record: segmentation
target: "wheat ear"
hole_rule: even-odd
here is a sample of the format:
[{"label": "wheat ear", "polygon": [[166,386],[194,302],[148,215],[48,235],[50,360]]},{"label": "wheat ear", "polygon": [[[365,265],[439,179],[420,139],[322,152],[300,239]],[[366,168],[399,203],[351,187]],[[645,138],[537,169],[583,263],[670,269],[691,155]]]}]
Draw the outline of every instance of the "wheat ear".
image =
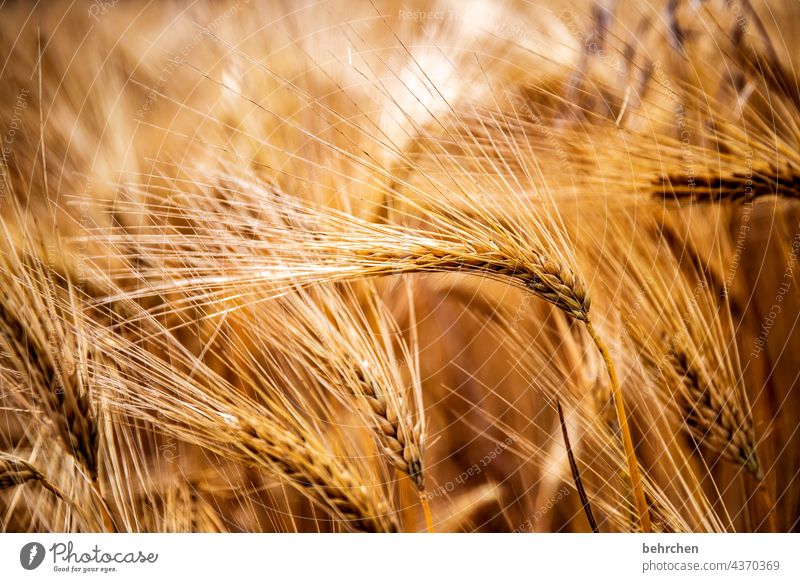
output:
[{"label": "wheat ear", "polygon": [[0,321],[9,351],[16,360],[20,373],[33,375],[30,383],[37,400],[48,412],[53,421],[58,435],[64,443],[66,448],[86,469],[93,480],[97,478],[97,450],[98,436],[97,427],[87,395],[78,391],[71,386],[65,387],[50,352],[34,334],[30,333],[17,314],[33,308],[20,306],[15,308],[7,305],[6,301],[0,301]]},{"label": "wheat ear", "polygon": [[31,481],[37,481],[46,489],[52,493],[59,499],[64,500],[65,498],[59,489],[46,478],[42,472],[33,465],[20,458],[5,452],[0,452],[0,490],[12,488]]},{"label": "wheat ear", "polygon": [[693,436],[711,449],[730,461],[744,466],[757,481],[763,480],[763,474],[756,452],[754,432],[750,416],[743,411],[738,403],[731,396],[736,392],[723,391],[709,378],[702,365],[695,361],[673,341],[667,354],[668,360],[678,377],[682,390],[679,391],[679,400],[685,422]]},{"label": "wheat ear", "polygon": [[301,437],[290,431],[276,431],[274,426],[267,427],[238,418],[231,421],[236,429],[237,446],[249,457],[273,466],[276,472],[295,485],[304,489],[343,520],[354,530],[368,532],[395,532],[399,530],[397,523],[389,516],[389,512],[363,510],[372,504],[362,492],[362,487],[352,479],[348,471],[337,463],[321,448],[317,448],[310,439]]},{"label": "wheat ear", "polygon": [[371,411],[374,415],[382,437],[381,439],[384,451],[396,468],[410,477],[420,491],[424,490],[424,484],[421,455],[418,443],[421,439],[417,433],[408,438],[405,430],[400,425],[400,419],[397,411],[393,405],[387,401],[385,394],[372,379],[359,368],[357,372],[359,392],[367,401]]},{"label": "wheat ear", "polygon": [[[279,335],[269,330],[270,340],[299,369],[313,369],[322,385],[347,392],[358,400],[366,422],[372,427],[377,442],[390,463],[400,472],[410,477],[420,492],[424,489],[422,453],[424,417],[416,363],[409,345],[401,336],[396,322],[380,300],[374,288],[368,284],[362,286],[342,287],[341,291],[326,286],[315,288],[314,293],[298,290],[262,307],[258,317],[275,317],[269,309],[278,309],[280,318],[286,322]],[[410,388],[406,383],[401,367],[410,373]],[[388,338],[397,339],[397,350]],[[298,345],[303,355],[298,357]]]},{"label": "wheat ear", "polygon": [[[7,233],[3,242],[7,252],[3,257],[6,269],[3,274],[6,292],[0,303],[0,330],[3,342],[15,368],[28,382],[34,402],[44,410],[63,446],[86,472],[94,494],[98,497],[103,525],[107,531],[116,531],[109,508],[100,491],[98,475],[98,460],[100,440],[97,415],[91,399],[85,366],[90,350],[78,324],[80,308],[78,297],[69,283],[66,289],[60,287],[48,265],[36,254],[18,249]],[[22,243],[36,249],[35,241],[30,235]]]},{"label": "wheat ear", "polygon": [[542,253],[528,250],[529,261],[515,260],[491,248],[473,245],[466,248],[465,252],[451,253],[444,250],[428,248],[420,249],[415,253],[400,253],[384,251],[368,251],[361,256],[376,264],[371,273],[375,275],[396,273],[398,268],[406,272],[435,272],[464,271],[473,272],[520,283],[536,296],[554,305],[572,318],[584,322],[587,331],[603,357],[608,372],[634,497],[642,531],[651,532],[650,518],[625,407],[613,359],[601,337],[597,332],[589,317],[590,299],[584,285],[570,269],[557,263]]},{"label": "wheat ear", "polygon": [[[424,219],[438,230],[433,232],[396,224],[375,224],[345,213],[311,206],[300,200],[258,187],[258,208],[269,217],[260,224],[258,239],[243,238],[243,230],[253,232],[253,221],[228,220],[221,231],[216,208],[209,208],[202,198],[188,193],[185,214],[194,222],[193,229],[172,231],[169,242],[165,244],[163,232],[141,232],[137,238],[141,251],[158,257],[159,273],[145,273],[145,278],[155,277],[163,281],[164,262],[176,263],[169,281],[126,295],[130,298],[170,290],[180,290],[190,295],[201,292],[205,297],[213,296],[216,289],[233,290],[241,297],[243,288],[259,286],[261,293],[287,294],[297,288],[326,282],[418,272],[464,272],[478,274],[521,286],[536,296],[554,305],[570,317],[583,322],[603,357],[610,377],[633,492],[643,531],[650,531],[650,520],[620,387],[612,358],[589,318],[590,299],[584,284],[564,262],[553,259],[543,249],[538,239],[548,240],[556,249],[555,235],[515,231],[505,226],[506,220],[493,220],[488,212],[479,213],[479,220],[468,214],[454,216],[429,209]],[[244,207],[250,204],[255,189],[242,194]],[[196,249],[188,263],[183,248]],[[231,257],[231,248],[243,249]],[[119,242],[113,235],[110,242]]]},{"label": "wheat ear", "polygon": [[[345,403],[348,409],[355,409],[370,429],[379,448],[393,467],[410,478],[419,491],[424,489],[423,463],[422,459],[424,415],[414,352],[399,332],[397,323],[382,303],[372,285],[319,286],[312,291],[298,289],[278,299],[248,306],[243,315],[232,314],[234,324],[242,329],[249,343],[260,343],[282,353],[281,362],[272,362],[276,369],[290,369],[301,382],[291,381],[326,391]],[[248,322],[255,320],[277,319],[284,323],[280,328],[261,329],[251,335]]]},{"label": "wheat ear", "polygon": [[[267,376],[257,361],[243,366],[240,360],[234,359],[233,369],[259,395],[258,402],[247,396],[165,334],[162,348],[168,349],[169,362],[120,336],[107,335],[103,341],[115,355],[113,359],[124,374],[107,369],[103,376],[114,377],[108,387],[109,404],[123,412],[152,423],[165,433],[223,456],[234,459],[284,480],[355,531],[393,532],[399,530],[398,523],[382,496],[373,495],[360,477],[361,465],[349,465],[347,453],[336,454],[331,448],[333,440],[310,420],[306,420],[310,388],[296,386],[293,379]],[[286,391],[293,393],[297,401],[287,398]],[[159,324],[148,318],[145,323]],[[194,370],[190,375],[183,369]]]},{"label": "wheat ear", "polygon": [[531,250],[525,260],[516,260],[494,249],[477,245],[467,245],[457,250],[450,250],[445,247],[437,248],[420,247],[398,252],[390,251],[365,251],[362,257],[377,264],[384,263],[389,271],[399,268],[406,272],[468,272],[519,283],[539,298],[553,304],[572,318],[588,322],[589,298],[581,281],[568,269],[549,258],[545,254]]},{"label": "wheat ear", "polygon": [[742,201],[747,202],[770,196],[789,199],[800,199],[800,170],[792,165],[781,167],[769,167],[757,172],[736,172],[726,175],[708,175],[694,178],[690,183],[685,176],[665,176],[661,178],[656,191],[656,195],[664,198],[703,203],[710,202],[729,202]]}]

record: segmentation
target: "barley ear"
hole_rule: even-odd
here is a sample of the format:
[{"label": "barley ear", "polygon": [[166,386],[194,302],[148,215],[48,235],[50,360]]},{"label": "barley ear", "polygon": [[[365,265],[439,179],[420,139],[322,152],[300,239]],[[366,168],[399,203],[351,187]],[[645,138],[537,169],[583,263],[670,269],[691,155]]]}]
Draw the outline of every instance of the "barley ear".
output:
[{"label": "barley ear", "polygon": [[0,490],[16,487],[31,481],[36,481],[60,499],[64,499],[63,495],[56,486],[49,481],[40,470],[33,465],[22,459],[13,455],[4,452],[0,452]]}]

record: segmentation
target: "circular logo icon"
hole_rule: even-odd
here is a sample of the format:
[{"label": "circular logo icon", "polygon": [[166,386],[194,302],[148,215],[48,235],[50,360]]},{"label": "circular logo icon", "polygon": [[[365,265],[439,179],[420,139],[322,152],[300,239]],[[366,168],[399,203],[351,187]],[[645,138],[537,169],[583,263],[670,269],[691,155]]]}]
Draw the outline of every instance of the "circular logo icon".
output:
[{"label": "circular logo icon", "polygon": [[27,570],[33,570],[41,565],[45,557],[45,549],[43,545],[37,542],[30,542],[23,546],[20,552],[20,562],[23,568]]}]

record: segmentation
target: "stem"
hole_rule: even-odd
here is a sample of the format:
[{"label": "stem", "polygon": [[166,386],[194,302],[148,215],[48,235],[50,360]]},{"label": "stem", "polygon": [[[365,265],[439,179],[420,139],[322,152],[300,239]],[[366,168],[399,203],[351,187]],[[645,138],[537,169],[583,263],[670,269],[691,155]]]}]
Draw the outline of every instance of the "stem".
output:
[{"label": "stem", "polygon": [[771,496],[765,485],[759,487],[759,493],[762,498],[765,508],[767,526],[769,533],[779,533],[776,522],[774,508],[774,504]]},{"label": "stem", "polygon": [[434,533],[432,518],[428,501],[423,490],[420,494],[420,503],[422,507],[424,515],[427,533]]},{"label": "stem", "polygon": [[614,403],[623,443],[632,490],[639,517],[641,532],[648,533],[652,532],[649,512],[643,488],[641,477],[630,430],[627,420],[627,416],[617,375],[613,360],[605,344],[588,318],[585,323],[587,331],[595,343],[605,362],[610,380]]},{"label": "stem", "polygon": [[764,477],[761,481],[755,484],[755,495],[757,495],[762,509],[761,514],[762,519],[759,525],[759,529],[763,527],[766,521],[766,528],[768,532],[774,533],[778,533],[777,525],[775,515],[775,505],[771,494],[767,486],[766,480]]},{"label": "stem", "polygon": [[69,499],[65,496],[61,490],[47,479],[43,477],[39,481],[42,486],[49,491],[56,497],[60,500],[72,505]]},{"label": "stem", "polygon": [[98,481],[93,480],[91,483],[90,488],[100,502],[99,509],[103,524],[106,533],[118,533],[118,530],[111,516],[110,509],[100,490]]},{"label": "stem", "polygon": [[76,512],[79,517],[87,522],[91,521],[90,516],[82,506],[76,503],[72,498],[68,496],[57,486],[45,478],[43,478],[38,481],[45,489],[49,491],[58,499],[67,505],[72,510]]},{"label": "stem", "polygon": [[599,533],[599,529],[592,512],[588,497],[585,492],[579,470],[572,449],[569,438],[566,424],[564,418],[560,400],[556,397],[556,405],[564,441],[575,486],[580,497],[584,512],[588,520],[593,533]]}]

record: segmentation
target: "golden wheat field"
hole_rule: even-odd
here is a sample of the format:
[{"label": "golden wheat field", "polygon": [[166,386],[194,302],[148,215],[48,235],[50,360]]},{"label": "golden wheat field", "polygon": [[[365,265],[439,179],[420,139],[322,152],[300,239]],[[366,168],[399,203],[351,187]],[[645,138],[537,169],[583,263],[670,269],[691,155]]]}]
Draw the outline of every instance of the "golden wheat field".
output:
[{"label": "golden wheat field", "polygon": [[793,0],[503,1],[285,0],[0,2],[0,531],[17,532],[788,532],[800,530],[800,89],[794,67],[800,56],[800,3]]}]

